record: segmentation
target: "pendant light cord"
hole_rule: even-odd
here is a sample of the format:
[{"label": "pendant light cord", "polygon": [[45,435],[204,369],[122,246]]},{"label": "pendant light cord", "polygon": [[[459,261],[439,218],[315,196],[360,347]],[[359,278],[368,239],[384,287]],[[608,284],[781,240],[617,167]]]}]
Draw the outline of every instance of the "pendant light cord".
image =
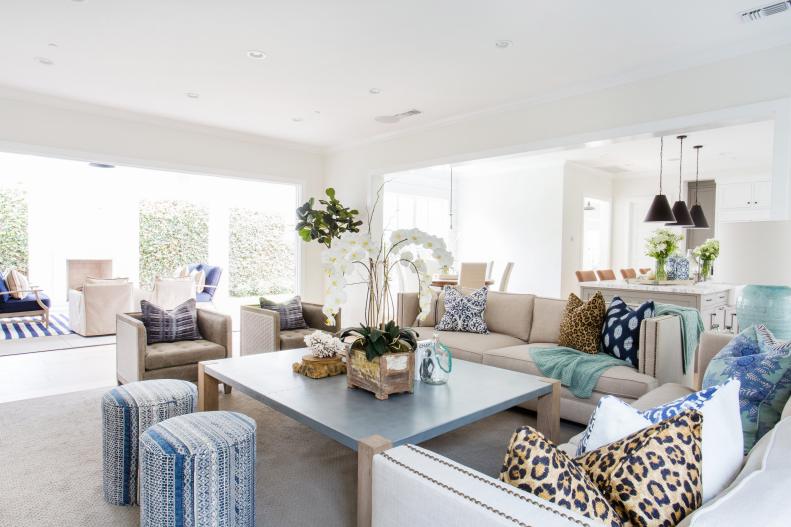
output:
[{"label": "pendant light cord", "polygon": [[683,154],[683,148],[684,136],[680,136],[680,146],[679,169],[679,180],[678,197],[678,201],[681,201],[682,181]]},{"label": "pendant light cord", "polygon": [[662,195],[662,187],[663,165],[663,147],[664,139],[663,137],[664,136],[660,137],[660,163],[659,186],[659,194]]},{"label": "pendant light cord", "polygon": [[696,175],[695,198],[695,204],[698,204],[698,197],[699,177],[699,167],[700,151],[700,147],[696,147]]},{"label": "pendant light cord", "polygon": [[449,230],[452,231],[453,229],[453,167],[451,164],[450,169],[450,182],[449,205]]}]

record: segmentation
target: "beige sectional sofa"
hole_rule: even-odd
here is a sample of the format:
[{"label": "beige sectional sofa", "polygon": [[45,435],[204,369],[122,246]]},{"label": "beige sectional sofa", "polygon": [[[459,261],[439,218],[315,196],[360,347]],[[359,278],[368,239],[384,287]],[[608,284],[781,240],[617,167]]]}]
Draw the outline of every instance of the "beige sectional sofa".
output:
[{"label": "beige sectional sofa", "polygon": [[[485,334],[439,331],[440,340],[451,349],[454,358],[537,375],[541,375],[529,352],[530,348],[554,346],[558,340],[561,317],[566,304],[565,300],[540,297],[530,294],[505,293],[489,291],[484,318],[491,333]],[[561,418],[586,424],[599,399],[605,395],[615,395],[629,402],[634,401],[661,384],[673,382],[691,386],[694,381],[692,372],[682,373],[682,362],[679,319],[674,316],[662,316],[643,321],[640,332],[640,356],[638,369],[622,366],[610,368],[602,374],[590,399],[579,399],[563,387],[561,402]],[[444,313],[444,293],[435,295],[430,313],[422,323],[416,320],[419,310],[417,293],[399,293],[397,301],[397,320],[399,325],[414,326],[422,338],[430,338],[434,332],[433,327]],[[527,408],[534,409],[534,403],[526,403]]]}]

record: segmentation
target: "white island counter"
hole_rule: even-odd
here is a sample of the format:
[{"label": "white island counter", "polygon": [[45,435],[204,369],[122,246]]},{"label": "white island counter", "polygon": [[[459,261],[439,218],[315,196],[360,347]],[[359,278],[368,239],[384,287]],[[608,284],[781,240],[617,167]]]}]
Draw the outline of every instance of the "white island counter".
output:
[{"label": "white island counter", "polygon": [[632,304],[639,304],[648,300],[660,303],[697,308],[701,313],[706,329],[714,327],[724,328],[726,322],[725,311],[727,306],[732,303],[737,286],[713,282],[703,282],[691,285],[649,285],[629,283],[621,280],[586,282],[580,283],[582,300],[586,300],[593,296],[597,291],[601,291],[607,303],[615,296],[619,296],[626,302]]}]

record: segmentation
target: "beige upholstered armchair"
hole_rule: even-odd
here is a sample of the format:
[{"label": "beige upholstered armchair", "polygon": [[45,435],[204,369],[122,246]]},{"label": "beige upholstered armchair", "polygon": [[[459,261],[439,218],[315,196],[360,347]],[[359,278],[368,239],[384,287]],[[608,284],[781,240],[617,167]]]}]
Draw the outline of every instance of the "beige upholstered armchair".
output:
[{"label": "beige upholstered armchair", "polygon": [[319,330],[335,333],[341,329],[341,315],[339,311],[335,316],[335,325],[326,325],[326,317],[322,312],[323,305],[314,303],[302,302],[303,316],[308,327],[308,329],[280,330],[280,316],[277,311],[266,309],[253,305],[241,307],[240,334],[240,355],[246,355],[306,347],[303,338],[307,335]]},{"label": "beige upholstered armchair", "polygon": [[[141,313],[117,314],[117,342],[116,349],[117,379],[119,384],[150,379],[178,379],[192,381],[197,381],[197,363],[201,361],[228,358],[232,357],[232,325],[230,316],[206,309],[197,309],[198,328],[203,340],[147,344],[147,336]],[[226,394],[230,391],[226,386]]]},{"label": "beige upholstered armchair", "polygon": [[68,298],[69,304],[69,318],[71,330],[83,336],[113,335],[116,330],[115,318],[117,314],[126,312],[131,309],[132,295],[132,284],[125,279],[96,279],[88,278],[80,290],[69,290]]}]

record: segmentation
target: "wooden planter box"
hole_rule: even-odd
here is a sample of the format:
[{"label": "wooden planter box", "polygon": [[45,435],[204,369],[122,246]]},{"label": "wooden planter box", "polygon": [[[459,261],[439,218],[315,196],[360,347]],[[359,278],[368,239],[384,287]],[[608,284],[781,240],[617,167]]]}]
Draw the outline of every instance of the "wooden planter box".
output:
[{"label": "wooden planter box", "polygon": [[351,349],[347,358],[347,384],[349,388],[361,388],[373,393],[377,399],[385,400],[392,394],[407,392],[413,393],[415,358],[413,352],[385,354],[373,361],[368,361],[363,350]]}]

